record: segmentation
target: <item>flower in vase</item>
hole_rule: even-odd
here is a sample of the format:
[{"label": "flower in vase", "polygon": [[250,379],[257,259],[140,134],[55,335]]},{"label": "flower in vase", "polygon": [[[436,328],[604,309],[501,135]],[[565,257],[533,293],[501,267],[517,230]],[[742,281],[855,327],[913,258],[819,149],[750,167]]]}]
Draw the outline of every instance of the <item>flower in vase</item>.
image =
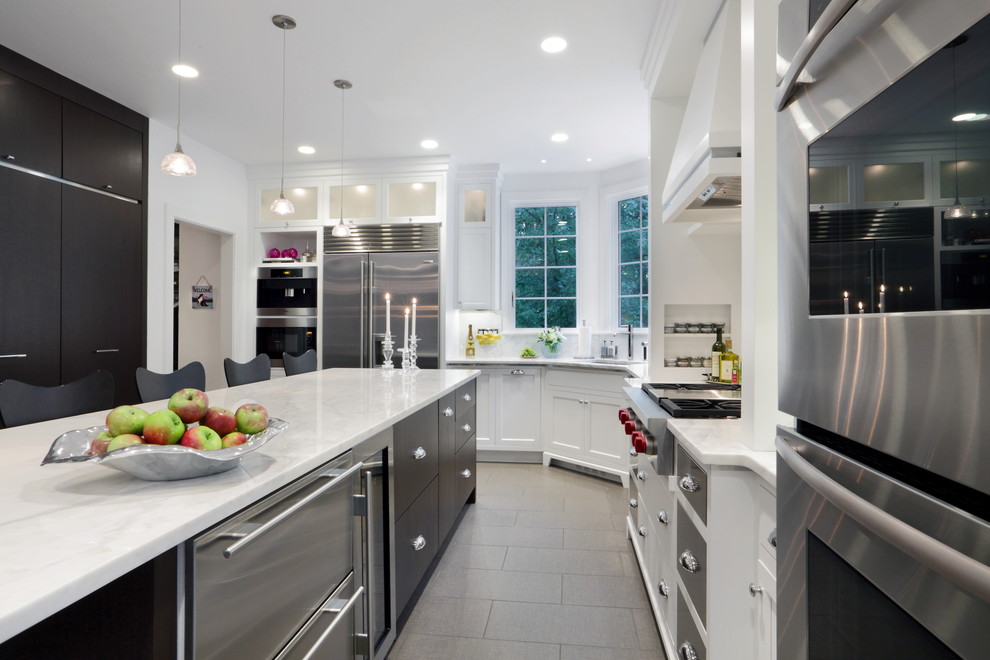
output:
[{"label": "flower in vase", "polygon": [[537,336],[537,341],[543,344],[552,352],[556,352],[558,345],[566,339],[558,327],[554,325],[554,327],[541,331]]}]

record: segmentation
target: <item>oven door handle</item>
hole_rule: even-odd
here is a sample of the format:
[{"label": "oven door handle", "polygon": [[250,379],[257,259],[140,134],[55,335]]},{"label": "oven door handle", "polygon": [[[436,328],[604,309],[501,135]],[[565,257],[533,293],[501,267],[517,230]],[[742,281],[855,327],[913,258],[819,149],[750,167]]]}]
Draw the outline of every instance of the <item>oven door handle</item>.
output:
[{"label": "oven door handle", "polygon": [[963,589],[986,602],[990,602],[990,567],[927,535],[870,503],[844,487],[816,468],[778,436],[775,441],[778,455],[801,479],[838,508],[871,532]]},{"label": "oven door handle", "polygon": [[799,79],[808,63],[830,32],[852,6],[856,4],[857,0],[832,0],[811,29],[796,52],[786,72],[778,85],[775,101],[776,111],[781,111],[787,104],[795,92],[799,84]]}]

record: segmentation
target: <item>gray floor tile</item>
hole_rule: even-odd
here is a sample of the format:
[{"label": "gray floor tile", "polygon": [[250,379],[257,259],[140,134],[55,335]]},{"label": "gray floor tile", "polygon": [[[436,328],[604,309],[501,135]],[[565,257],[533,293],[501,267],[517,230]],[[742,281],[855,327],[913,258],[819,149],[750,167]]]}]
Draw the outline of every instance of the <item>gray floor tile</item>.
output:
[{"label": "gray floor tile", "polygon": [[519,511],[516,520],[516,527],[530,527],[582,529],[615,530],[613,514],[607,513],[574,512],[570,513],[559,511],[534,511]]},{"label": "gray floor tile", "polygon": [[641,574],[637,560],[633,550],[630,549],[629,551],[620,553],[620,558],[623,568],[623,575],[630,577],[642,575]]},{"label": "gray floor tile", "polygon": [[549,497],[532,497],[524,495],[490,495],[478,498],[476,506],[481,509],[498,509],[524,511],[563,511],[563,496]]},{"label": "gray floor tile", "polygon": [[661,651],[661,643],[656,623],[651,610],[638,609],[632,611],[632,616],[635,626],[639,643],[639,649]]},{"label": "gray floor tile", "polygon": [[451,543],[447,548],[439,563],[441,567],[450,566],[450,567],[498,570],[502,568],[507,548],[503,546],[471,545],[467,544]]},{"label": "gray floor tile", "polygon": [[518,511],[512,510],[486,509],[480,509],[476,507],[471,507],[465,514],[460,525],[506,526],[509,527],[514,526]]},{"label": "gray floor tile", "polygon": [[563,604],[649,609],[649,604],[641,578],[634,577],[566,574],[563,577]]},{"label": "gray floor tile", "polygon": [[563,529],[547,529],[535,527],[505,527],[477,525],[462,527],[456,532],[453,538],[453,544],[488,545],[526,547],[563,548]]},{"label": "gray floor tile", "polygon": [[565,549],[603,550],[624,552],[630,550],[630,542],[624,531],[604,530],[564,529],[563,543]]},{"label": "gray floor tile", "polygon": [[453,568],[446,567],[437,571],[424,591],[424,595],[431,599],[445,597],[483,599],[516,602],[541,603],[561,603],[562,579],[560,573],[544,573]]},{"label": "gray floor tile", "polygon": [[406,628],[419,634],[482,638],[484,635],[490,612],[492,600],[437,597],[420,599],[406,623]]},{"label": "gray floor tile", "polygon": [[590,646],[600,646],[614,648],[635,648],[638,644],[636,627],[630,616],[630,610],[563,605],[494,602],[485,634],[486,638]]},{"label": "gray floor tile", "polygon": [[559,646],[555,644],[527,643],[523,642],[436,636],[410,633],[403,646],[397,651],[388,655],[390,660],[559,660],[560,654]]},{"label": "gray floor tile", "polygon": [[524,571],[539,573],[559,573],[620,576],[624,575],[620,555],[616,552],[585,550],[572,550],[541,548],[527,548],[509,547],[503,567],[506,570]]},{"label": "gray floor tile", "polygon": [[561,645],[561,660],[662,660],[663,656],[653,651],[633,650],[624,650],[609,648]]}]

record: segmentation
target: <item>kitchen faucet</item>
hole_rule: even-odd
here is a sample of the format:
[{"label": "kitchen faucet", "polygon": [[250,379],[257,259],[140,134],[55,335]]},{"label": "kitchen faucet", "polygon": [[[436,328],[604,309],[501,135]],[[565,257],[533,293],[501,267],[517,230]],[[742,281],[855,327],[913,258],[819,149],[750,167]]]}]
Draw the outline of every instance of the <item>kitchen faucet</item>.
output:
[{"label": "kitchen faucet", "polygon": [[[628,324],[624,327],[626,328],[625,332],[628,334],[627,351],[627,356],[629,360],[633,360],[633,328],[632,324]],[[620,334],[618,333],[613,333],[613,335]]]}]

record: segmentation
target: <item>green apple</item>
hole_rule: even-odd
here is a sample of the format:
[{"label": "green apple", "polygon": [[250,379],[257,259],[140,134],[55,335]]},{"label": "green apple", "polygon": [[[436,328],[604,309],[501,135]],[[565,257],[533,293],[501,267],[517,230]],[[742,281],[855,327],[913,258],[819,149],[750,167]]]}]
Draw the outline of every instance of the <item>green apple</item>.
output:
[{"label": "green apple", "polygon": [[167,405],[168,409],[176,413],[185,424],[189,424],[200,421],[206,413],[209,405],[207,394],[197,389],[191,388],[185,388],[174,393],[170,398]]},{"label": "green apple", "polygon": [[144,444],[144,442],[140,436],[135,434],[122,434],[114,437],[109,443],[106,452],[111,452],[126,447]]},{"label": "green apple", "polygon": [[194,426],[186,430],[181,439],[181,444],[194,449],[209,450],[222,449],[222,441],[219,435],[207,426]]},{"label": "green apple", "polygon": [[177,414],[171,410],[163,409],[150,414],[144,424],[143,433],[146,442],[150,444],[165,445],[170,445],[178,443],[186,430],[186,426]]},{"label": "green apple", "polygon": [[91,441],[90,448],[87,453],[91,455],[96,455],[105,453],[110,442],[114,436],[110,432],[105,430],[96,434]]},{"label": "green apple", "polygon": [[222,448],[228,448],[246,443],[248,439],[245,434],[237,431],[234,431],[222,437]]},{"label": "green apple", "polygon": [[237,426],[237,430],[248,435],[258,433],[264,430],[268,427],[269,416],[267,410],[259,404],[255,403],[248,403],[240,406],[235,413]]},{"label": "green apple", "polygon": [[116,436],[124,434],[130,434],[141,435],[145,421],[148,416],[147,412],[134,406],[126,405],[116,407],[106,416],[106,423],[107,429],[112,436]]}]

